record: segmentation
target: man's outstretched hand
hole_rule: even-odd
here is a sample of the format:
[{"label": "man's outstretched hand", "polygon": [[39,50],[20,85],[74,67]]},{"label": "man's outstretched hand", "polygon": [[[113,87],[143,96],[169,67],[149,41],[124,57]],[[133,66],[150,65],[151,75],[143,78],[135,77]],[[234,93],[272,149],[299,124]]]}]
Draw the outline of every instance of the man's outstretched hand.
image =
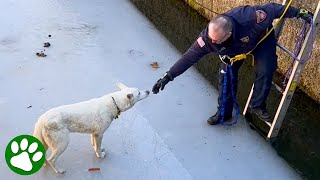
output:
[{"label": "man's outstretched hand", "polygon": [[170,74],[167,73],[155,83],[152,89],[152,92],[155,94],[159,93],[159,91],[164,89],[165,86],[168,82],[173,80],[173,78],[171,78]]}]

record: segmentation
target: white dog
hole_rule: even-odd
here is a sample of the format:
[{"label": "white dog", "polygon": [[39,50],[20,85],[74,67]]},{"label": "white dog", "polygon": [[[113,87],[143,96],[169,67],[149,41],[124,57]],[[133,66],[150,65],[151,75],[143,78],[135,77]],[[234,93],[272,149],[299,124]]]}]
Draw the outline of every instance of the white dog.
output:
[{"label": "white dog", "polygon": [[69,142],[69,134],[72,132],[87,133],[91,133],[91,140],[95,153],[98,158],[104,158],[105,154],[104,150],[101,146],[103,135],[106,130],[115,118],[116,120],[122,111],[123,112],[129,109],[137,102],[148,97],[150,91],[140,91],[136,88],[129,88],[120,82],[118,86],[121,90],[101,97],[78,103],[57,107],[49,110],[42,115],[40,117],[35,125],[34,136],[42,142],[47,151],[48,147],[51,151],[51,155],[46,161],[54,170],[57,173],[63,174],[66,171],[56,167],[55,163],[57,159],[65,150]]}]

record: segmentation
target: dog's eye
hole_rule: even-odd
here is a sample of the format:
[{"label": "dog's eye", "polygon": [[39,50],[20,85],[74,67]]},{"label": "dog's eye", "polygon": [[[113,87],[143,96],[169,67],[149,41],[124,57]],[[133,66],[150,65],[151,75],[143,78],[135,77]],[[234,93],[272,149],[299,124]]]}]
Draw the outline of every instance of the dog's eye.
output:
[{"label": "dog's eye", "polygon": [[140,92],[137,94],[140,95]]}]

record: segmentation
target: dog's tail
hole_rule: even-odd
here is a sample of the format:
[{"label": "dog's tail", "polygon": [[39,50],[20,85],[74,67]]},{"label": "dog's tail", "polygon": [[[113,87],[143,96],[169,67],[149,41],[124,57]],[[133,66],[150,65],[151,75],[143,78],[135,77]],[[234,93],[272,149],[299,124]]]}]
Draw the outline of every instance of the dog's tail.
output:
[{"label": "dog's tail", "polygon": [[44,145],[45,149],[46,151],[48,147],[46,143],[43,138],[43,123],[40,121],[38,121],[35,125],[35,127],[33,135],[35,137]]}]

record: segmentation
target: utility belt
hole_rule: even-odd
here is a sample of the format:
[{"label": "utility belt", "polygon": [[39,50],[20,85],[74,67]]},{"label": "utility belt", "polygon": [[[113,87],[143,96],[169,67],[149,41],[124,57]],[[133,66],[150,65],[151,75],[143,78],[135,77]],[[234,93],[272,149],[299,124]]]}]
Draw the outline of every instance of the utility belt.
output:
[{"label": "utility belt", "polygon": [[230,59],[232,58],[230,56],[226,55],[219,55],[219,57],[222,63],[227,64],[225,65],[231,64]]},{"label": "utility belt", "polygon": [[[223,55],[219,55],[219,57],[220,61],[226,65],[232,65],[231,59],[235,56]],[[243,60],[239,60],[242,61],[246,59],[241,59]]]},{"label": "utility belt", "polygon": [[[221,55],[219,55],[219,57],[220,61],[226,65],[233,65],[234,62],[232,62],[232,58],[236,57],[235,56]],[[251,54],[247,54],[249,55],[245,55],[247,56],[242,58],[238,60],[237,61],[241,62],[239,61],[244,61],[246,59],[250,58],[252,61],[252,65],[254,65],[254,56]]]}]

